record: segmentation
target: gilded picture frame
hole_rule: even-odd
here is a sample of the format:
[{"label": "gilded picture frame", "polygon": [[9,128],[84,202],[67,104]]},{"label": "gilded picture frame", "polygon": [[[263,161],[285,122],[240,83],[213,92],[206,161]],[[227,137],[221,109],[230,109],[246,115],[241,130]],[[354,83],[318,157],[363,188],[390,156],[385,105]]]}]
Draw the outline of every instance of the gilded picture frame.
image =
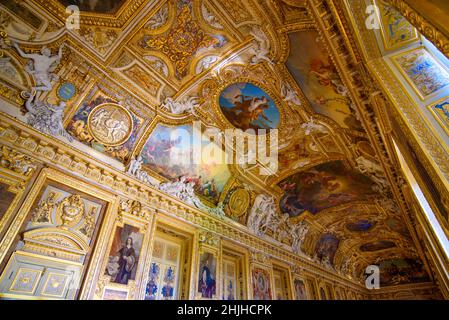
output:
[{"label": "gilded picture frame", "polygon": [[[419,97],[421,101],[425,101],[438,95],[444,90],[449,89],[449,68],[442,64],[428,48],[424,46],[421,46],[401,52],[389,58],[392,62],[396,69],[402,76],[406,82],[411,88],[414,94]],[[429,92],[423,92],[423,88],[425,88],[429,85],[423,82],[419,84],[413,81],[413,80],[407,72],[405,65],[401,64],[400,59],[407,61],[407,57],[414,53],[418,54],[420,51],[422,55],[426,55],[432,61],[430,61],[441,75],[445,79],[441,79],[440,84],[433,84],[439,87],[432,90],[428,88]],[[436,76],[432,75],[432,80],[435,80]],[[412,67],[409,71],[414,72]],[[418,70],[422,70],[424,68],[417,68]],[[426,66],[429,62],[428,60]]]},{"label": "gilded picture frame", "polygon": [[392,51],[406,46],[415,42],[419,40],[419,35],[417,30],[404,18],[405,22],[409,24],[413,29],[411,37],[407,40],[398,42],[394,44],[391,44],[391,37],[390,37],[387,29],[388,27],[387,22],[382,15],[385,11],[387,5],[381,0],[374,0],[374,4],[380,9],[376,11],[378,18],[379,23],[380,21],[380,34],[382,39],[382,43],[386,51]]},{"label": "gilded picture frame", "polygon": [[[251,300],[274,300],[274,284],[273,269],[265,265],[257,263],[251,263],[251,275],[250,273],[251,282],[250,289],[251,287]],[[260,292],[261,288],[264,290],[260,293],[264,295],[256,299],[256,291]],[[263,275],[262,281],[260,280],[261,275]],[[268,280],[268,284],[266,283]]]},{"label": "gilded picture frame", "polygon": [[428,104],[427,108],[431,113],[443,129],[448,136],[449,136],[449,96],[447,96],[429,105]]},{"label": "gilded picture frame", "polygon": [[[311,300],[311,297],[309,291],[307,287],[307,283],[305,279],[301,276],[294,276],[293,279],[293,291],[294,293],[293,300]],[[297,284],[299,287],[301,282],[303,286],[303,289],[302,287],[303,293],[302,291],[303,296],[300,296],[299,291],[297,291],[301,288],[297,288]]]},{"label": "gilded picture frame", "polygon": [[222,259],[221,255],[220,244],[216,247],[203,243],[199,245],[195,282],[195,300],[216,300],[221,298],[221,276]]},{"label": "gilded picture frame", "polygon": [[[118,211],[109,229],[108,235],[104,240],[107,244],[102,252],[102,260],[100,263],[100,270],[98,278],[96,281],[96,288],[93,297],[95,299],[102,299],[105,295],[105,290],[127,291],[126,300],[133,300],[140,294],[143,283],[142,279],[145,262],[147,258],[151,232],[152,216],[148,221],[141,217],[137,217],[130,213],[118,209]],[[132,234],[137,235],[134,239],[131,246],[134,250],[136,245],[136,238],[140,242],[138,250],[135,250],[132,271],[125,269],[129,267],[125,257],[129,257],[128,253],[124,253],[119,255],[114,250],[114,241],[119,233],[120,238],[124,233],[129,233],[125,243],[122,243],[120,251],[128,246],[128,241]],[[133,273],[125,281],[117,281],[115,275],[110,275],[108,271],[110,267],[111,257],[115,253],[119,260],[114,262],[125,272]],[[121,263],[124,258],[124,265],[122,269]]]}]

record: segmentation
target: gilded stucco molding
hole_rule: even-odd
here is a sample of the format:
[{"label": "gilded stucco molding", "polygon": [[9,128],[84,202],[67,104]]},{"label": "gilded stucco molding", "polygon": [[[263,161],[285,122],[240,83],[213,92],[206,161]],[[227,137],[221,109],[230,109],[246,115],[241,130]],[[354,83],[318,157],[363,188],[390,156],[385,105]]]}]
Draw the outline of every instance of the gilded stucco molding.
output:
[{"label": "gilded stucco molding", "polygon": [[[365,28],[366,14],[366,2],[346,0],[346,4],[354,30],[353,32],[358,39],[357,47],[363,54],[363,60],[368,61],[361,66],[368,73],[372,74],[373,84],[377,84],[382,93],[376,95],[376,100],[380,103],[376,103],[374,110],[379,116],[379,123],[383,128],[382,133],[385,139],[388,152],[396,168],[400,167],[393,144],[388,135],[392,133],[404,135],[428,173],[443,198],[448,196],[447,180],[448,182],[447,148],[440,143],[426,123],[419,112],[416,112],[416,106],[400,85],[382,58],[374,32]],[[406,222],[410,229],[415,231],[412,234],[415,239],[414,243],[422,243],[422,228],[426,229],[426,226],[422,225],[417,221],[417,217],[407,196],[407,187],[402,185],[403,178],[399,175],[398,185],[401,186],[401,197],[407,206],[406,217]],[[427,259],[425,251],[420,244],[421,250],[420,255],[425,258],[424,262],[432,275],[437,263],[435,259]],[[433,195],[429,194],[427,188],[421,188],[428,199],[432,199]],[[440,218],[440,222],[447,233],[447,221]],[[393,131],[393,121],[397,124],[401,132]],[[412,165],[412,173],[419,179],[420,175]],[[437,216],[440,209],[436,208]],[[431,206],[435,207],[431,200]]]},{"label": "gilded stucco molding", "polygon": [[415,27],[445,55],[449,58],[449,40],[446,35],[441,32],[430,22],[426,19],[418,12],[409,5],[408,6],[407,1],[401,0],[386,0],[394,7]]},{"label": "gilded stucco molding", "polygon": [[[106,27],[123,28],[130,20],[132,16],[136,14],[138,10],[146,1],[144,0],[131,0],[121,7],[115,15],[108,14],[96,15],[84,11],[81,15],[80,23],[82,24],[95,26]],[[57,17],[60,21],[65,21],[67,16],[66,9],[59,1],[55,0],[35,0],[41,7],[46,9],[50,13]]]}]

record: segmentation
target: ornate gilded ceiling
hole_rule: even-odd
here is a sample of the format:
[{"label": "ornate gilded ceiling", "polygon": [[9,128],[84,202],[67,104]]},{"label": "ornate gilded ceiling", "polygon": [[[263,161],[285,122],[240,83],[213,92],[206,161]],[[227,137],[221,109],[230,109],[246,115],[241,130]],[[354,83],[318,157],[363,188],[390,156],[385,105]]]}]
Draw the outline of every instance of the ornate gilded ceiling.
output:
[{"label": "ornate gilded ceiling", "polygon": [[[65,128],[80,149],[92,151],[97,158],[124,170],[140,155],[147,176],[158,181],[177,181],[182,175],[195,186],[195,190],[205,204],[214,207],[222,204],[227,217],[245,225],[249,224],[251,209],[261,193],[274,197],[276,206],[275,228],[268,228],[265,234],[283,246],[292,244],[294,237],[288,233],[296,225],[308,226],[298,252],[335,271],[355,279],[362,279],[365,266],[375,263],[381,264],[393,275],[382,280],[386,285],[428,280],[425,269],[391,187],[391,179],[387,174],[364,122],[342,65],[332,53],[306,2],[297,0],[245,1],[235,0],[217,1],[211,0],[147,1],[115,0],[101,1],[35,0],[24,3],[6,0],[1,5],[2,26],[25,52],[37,52],[45,44],[55,53],[64,42],[62,61],[57,69],[58,85],[45,97],[51,104],[64,100],[67,106],[64,118]],[[169,151],[176,147],[180,153],[191,152],[184,136],[173,137],[173,130],[182,128],[191,133],[193,121],[201,121],[203,128],[279,129],[279,167],[269,175],[260,174],[265,165],[259,162],[246,165],[181,165],[170,162]],[[27,61],[11,48],[6,51],[9,59],[0,75],[5,97],[19,108],[23,103],[19,93],[34,85],[33,80],[24,70]],[[81,11],[81,29],[67,30],[64,26],[66,17],[65,6],[70,4],[78,5]],[[260,102],[256,114],[248,112],[249,99]],[[407,269],[411,275],[398,278],[393,267]]]}]

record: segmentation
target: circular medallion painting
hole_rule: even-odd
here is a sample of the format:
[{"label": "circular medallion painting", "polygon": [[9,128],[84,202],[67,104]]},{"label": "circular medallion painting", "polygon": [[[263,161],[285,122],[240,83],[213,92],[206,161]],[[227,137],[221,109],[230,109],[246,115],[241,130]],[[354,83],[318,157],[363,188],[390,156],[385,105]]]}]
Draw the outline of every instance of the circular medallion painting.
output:
[{"label": "circular medallion painting", "polygon": [[130,113],[121,106],[113,104],[103,104],[94,108],[90,114],[88,120],[88,128],[94,139],[108,146],[115,146],[120,145],[127,141],[132,132],[133,122]]},{"label": "circular medallion painting", "polygon": [[280,121],[280,113],[272,98],[263,90],[257,86],[248,82],[241,82],[230,85],[221,92],[219,99],[219,103],[221,110],[228,121],[234,126],[239,129],[245,130],[252,129],[256,130],[263,129],[269,130],[278,128]]},{"label": "circular medallion painting", "polygon": [[60,99],[64,101],[68,101],[72,99],[75,95],[77,91],[77,89],[75,85],[69,82],[65,82],[59,86],[57,90],[57,94]]}]

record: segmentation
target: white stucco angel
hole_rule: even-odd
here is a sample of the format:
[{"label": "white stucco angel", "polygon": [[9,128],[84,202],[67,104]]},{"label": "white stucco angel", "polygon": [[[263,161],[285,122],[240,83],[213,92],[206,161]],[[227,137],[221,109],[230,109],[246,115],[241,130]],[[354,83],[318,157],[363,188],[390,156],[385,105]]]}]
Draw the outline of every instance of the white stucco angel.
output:
[{"label": "white stucco angel", "polygon": [[375,183],[379,187],[375,189],[382,193],[384,191],[388,190],[389,184],[384,172],[381,166],[377,163],[367,159],[361,156],[356,159],[357,169],[363,174],[369,176]]},{"label": "white stucco angel", "polygon": [[285,238],[285,236],[284,232],[288,227],[289,214],[285,213],[270,220],[268,225],[268,229],[271,229],[273,232],[273,236],[276,240],[281,241]]},{"label": "white stucco angel", "polygon": [[305,135],[307,136],[314,132],[324,133],[328,133],[328,129],[326,127],[315,122],[313,118],[310,118],[309,122],[305,123],[302,124],[301,127],[304,131]]},{"label": "white stucco angel", "polygon": [[274,198],[263,194],[259,194],[256,198],[250,212],[247,225],[250,230],[259,235],[263,235],[266,231],[270,225],[272,218],[276,212]]},{"label": "white stucco angel", "polygon": [[292,104],[296,106],[300,106],[303,104],[302,103],[297,94],[292,88],[289,84],[283,84],[281,88],[281,92],[283,100],[289,104]]},{"label": "white stucco angel", "polygon": [[41,54],[27,54],[21,49],[17,43],[12,43],[22,58],[26,58],[30,60],[25,70],[30,74],[34,76],[37,85],[33,87],[33,91],[49,91],[53,88],[52,82],[57,79],[57,75],[53,73],[58,65],[62,57],[64,44],[61,46],[57,55],[52,55],[50,49],[45,46],[41,48]]},{"label": "white stucco angel", "polygon": [[192,205],[201,209],[206,209],[206,207],[204,206],[196,195],[194,189],[194,182],[188,182],[186,176],[181,176],[178,181],[171,182],[167,182],[159,185],[159,190],[180,200],[188,204]]},{"label": "white stucco angel", "polygon": [[347,275],[351,274],[351,258],[346,258],[342,264],[341,263],[340,271],[343,275]]},{"label": "white stucco angel", "polygon": [[171,99],[170,97],[165,99],[163,103],[161,104],[161,108],[166,110],[173,114],[177,114],[178,115],[187,112],[193,114],[195,114],[195,110],[199,105],[198,98],[196,97],[187,97],[181,101],[175,101],[172,97]]},{"label": "white stucco angel", "polygon": [[301,246],[305,239],[305,237],[309,230],[309,226],[306,222],[302,221],[298,223],[291,226],[292,244],[292,251],[297,254],[301,252]]},{"label": "white stucco angel", "polygon": [[251,55],[250,63],[253,65],[266,61],[271,64],[272,62],[269,57],[270,51],[271,46],[268,38],[265,34],[260,27],[253,27],[251,31],[249,32],[253,37],[256,43],[250,50]]},{"label": "white stucco angel", "polygon": [[137,176],[138,173],[141,169],[143,163],[143,159],[142,156],[139,155],[134,159],[131,160],[127,173],[128,173],[134,176]]},{"label": "white stucco angel", "polygon": [[321,264],[327,269],[332,270],[334,270],[334,268],[331,262],[329,257],[328,256],[324,256],[321,260]]},{"label": "white stucco angel", "polygon": [[203,58],[199,61],[196,67],[196,71],[195,69],[196,74],[199,74],[204,71],[209,69],[214,63],[218,61],[218,56],[212,55],[211,55]]},{"label": "white stucco angel", "polygon": [[164,25],[166,22],[168,18],[169,14],[169,8],[167,4],[166,4],[149,20],[145,27],[151,30],[154,30]]},{"label": "white stucco angel", "polygon": [[53,136],[62,136],[66,138],[71,142],[73,139],[66,131],[63,125],[63,116],[66,105],[63,101],[58,105],[53,105],[47,102],[41,101],[36,98],[36,93],[34,90],[30,95],[25,105],[27,111],[26,115],[29,126],[30,125],[41,132],[49,134]]},{"label": "white stucco angel", "polygon": [[208,24],[217,29],[223,29],[223,27],[219,21],[216,17],[206,6],[204,2],[202,2],[201,9],[202,14],[203,18],[207,21]]}]

